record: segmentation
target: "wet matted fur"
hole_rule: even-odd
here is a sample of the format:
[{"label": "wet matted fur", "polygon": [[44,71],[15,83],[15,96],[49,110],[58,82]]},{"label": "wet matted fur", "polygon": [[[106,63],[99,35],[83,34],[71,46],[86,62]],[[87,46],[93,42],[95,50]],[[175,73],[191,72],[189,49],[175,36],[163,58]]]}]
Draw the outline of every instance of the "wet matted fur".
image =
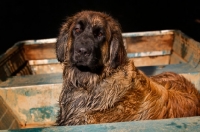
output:
[{"label": "wet matted fur", "polygon": [[174,73],[168,72],[152,77],[148,77],[134,66],[134,62],[128,59],[123,42],[119,23],[115,21],[112,17],[104,13],[91,11],[82,11],[67,19],[67,20],[62,26],[57,40],[56,47],[57,58],[64,65],[63,74],[63,85],[59,100],[60,111],[56,123],[59,125],[69,125],[90,124],[127,121],[170,118],[194,116],[200,115],[200,93],[195,89],[194,85],[181,76]]}]

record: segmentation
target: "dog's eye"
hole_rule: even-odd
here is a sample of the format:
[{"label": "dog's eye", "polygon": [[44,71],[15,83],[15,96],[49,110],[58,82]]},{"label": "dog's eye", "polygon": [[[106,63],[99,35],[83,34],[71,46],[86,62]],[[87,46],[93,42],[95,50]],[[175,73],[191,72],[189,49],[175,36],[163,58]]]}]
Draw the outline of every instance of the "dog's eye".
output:
[{"label": "dog's eye", "polygon": [[100,31],[96,32],[93,33],[95,37],[99,37],[103,36],[103,33]]},{"label": "dog's eye", "polygon": [[100,32],[98,33],[98,37],[100,37],[104,34],[101,32]]},{"label": "dog's eye", "polygon": [[75,32],[78,33],[80,33],[82,30],[79,28],[75,28]]},{"label": "dog's eye", "polygon": [[78,35],[79,34],[83,31],[82,28],[83,28],[83,24],[79,23],[75,25],[74,29],[74,33]]}]

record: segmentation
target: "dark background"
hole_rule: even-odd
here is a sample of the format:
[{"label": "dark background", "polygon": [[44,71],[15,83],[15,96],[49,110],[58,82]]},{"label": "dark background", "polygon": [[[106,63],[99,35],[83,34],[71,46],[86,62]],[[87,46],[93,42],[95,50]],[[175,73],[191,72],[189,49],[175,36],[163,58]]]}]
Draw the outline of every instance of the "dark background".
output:
[{"label": "dark background", "polygon": [[39,1],[21,0],[12,1],[6,0],[1,0],[0,3],[0,54],[4,52],[15,43],[22,40],[53,38],[57,37],[60,26],[67,16],[70,16],[81,10],[91,10],[102,11],[107,13],[111,15],[121,23],[122,28],[123,32],[150,31],[157,30],[174,29],[178,29],[198,41],[200,41],[200,6],[197,0],[148,0],[123,0],[119,1],[97,0],[71,0],[55,1],[43,0]]}]

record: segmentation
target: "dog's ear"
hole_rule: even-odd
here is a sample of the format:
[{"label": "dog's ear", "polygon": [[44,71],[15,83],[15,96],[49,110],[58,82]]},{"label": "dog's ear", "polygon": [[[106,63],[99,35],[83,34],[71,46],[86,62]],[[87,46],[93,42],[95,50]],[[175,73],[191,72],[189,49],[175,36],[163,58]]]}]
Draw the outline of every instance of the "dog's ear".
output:
[{"label": "dog's ear", "polygon": [[67,42],[69,33],[70,27],[73,21],[73,18],[68,18],[66,23],[63,24],[60,30],[59,36],[58,36],[56,44],[56,54],[58,61],[63,62],[65,58],[65,52],[67,49],[66,50],[67,46]]},{"label": "dog's ear", "polygon": [[123,40],[120,28],[120,26],[118,25],[116,26],[115,24],[114,28],[111,29],[111,34],[112,34],[111,38],[110,51],[110,67],[112,68],[116,68],[120,65],[121,65],[125,62],[127,57],[126,56],[126,52],[125,47],[123,43]]}]

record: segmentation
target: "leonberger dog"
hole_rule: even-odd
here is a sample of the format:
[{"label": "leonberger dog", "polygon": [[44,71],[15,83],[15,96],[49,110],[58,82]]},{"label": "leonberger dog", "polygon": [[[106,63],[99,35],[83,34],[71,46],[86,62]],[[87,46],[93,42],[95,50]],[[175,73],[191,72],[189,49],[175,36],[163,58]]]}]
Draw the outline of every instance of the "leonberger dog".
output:
[{"label": "leonberger dog", "polygon": [[110,16],[104,13],[93,11],[82,11],[67,19],[67,20],[62,26],[56,44],[56,52],[57,58],[63,65],[63,84],[59,99],[59,105],[60,109],[56,123],[58,125],[72,125],[91,124],[117,122],[132,121],[154,119],[173,118],[195,116],[200,115],[200,94],[191,82],[187,81],[183,76],[170,72],[166,72],[155,76],[149,77],[135,67],[133,61],[127,58],[127,54],[123,42],[120,24]]}]

